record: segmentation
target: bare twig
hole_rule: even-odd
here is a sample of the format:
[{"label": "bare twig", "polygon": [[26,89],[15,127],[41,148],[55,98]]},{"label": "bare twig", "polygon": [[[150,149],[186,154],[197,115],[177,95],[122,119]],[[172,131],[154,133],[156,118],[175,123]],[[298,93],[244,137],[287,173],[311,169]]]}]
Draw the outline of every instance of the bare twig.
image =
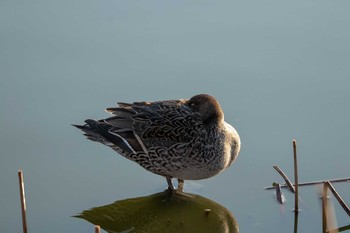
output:
[{"label": "bare twig", "polygon": [[348,226],[344,226],[337,229],[339,233],[340,232],[345,231],[347,230],[350,230],[350,225],[346,225]]},{"label": "bare twig", "polygon": [[340,205],[341,205],[344,210],[348,215],[350,218],[350,210],[349,208],[338,193],[333,186],[328,180],[326,183],[333,194],[338,201]]},{"label": "bare twig", "polygon": [[[334,206],[332,204],[328,199],[328,189],[332,190],[333,189],[329,186],[331,185],[328,181],[326,182],[325,182],[323,186],[322,201],[322,216],[323,232],[328,233],[337,233],[339,232],[339,228],[337,227],[336,218],[334,210]],[[333,229],[331,230],[327,230],[327,228]]]},{"label": "bare twig", "polygon": [[327,194],[328,188],[327,190],[327,185],[325,182],[323,186],[322,199],[322,229],[323,229],[322,232],[325,233],[327,232],[327,213],[328,205]]},{"label": "bare twig", "polygon": [[290,190],[290,191],[294,193],[295,191],[295,189],[292,183],[285,173],[276,165],[272,167],[282,176],[282,177],[285,181],[287,186]]},{"label": "bare twig", "polygon": [[278,201],[280,204],[284,204],[285,200],[285,199],[281,190],[280,184],[277,184],[276,187],[276,197]]},{"label": "bare twig", "polygon": [[22,170],[19,170],[18,173],[19,184],[20,194],[21,207],[22,219],[23,233],[27,233],[27,229],[26,214],[26,207],[25,196],[24,183]]},{"label": "bare twig", "polygon": [[[300,183],[299,182],[298,186],[304,186],[313,185],[322,184],[326,182],[327,180],[319,180],[321,181],[316,181]],[[328,180],[328,181],[332,183],[345,182],[350,182],[350,177],[346,177],[348,178],[342,178],[332,179]],[[275,189],[275,186],[268,186],[270,187],[265,187],[266,190],[273,189]],[[282,183],[281,188],[289,187],[285,184],[283,184]]]},{"label": "bare twig", "polygon": [[297,212],[299,211],[298,200],[298,174],[297,161],[296,144],[296,140],[293,140],[294,163],[294,168],[295,184],[294,186],[295,190],[295,207],[294,211]]},{"label": "bare twig", "polygon": [[294,233],[297,233],[298,231],[298,213],[300,212],[295,212],[294,215],[295,213],[294,218]]}]

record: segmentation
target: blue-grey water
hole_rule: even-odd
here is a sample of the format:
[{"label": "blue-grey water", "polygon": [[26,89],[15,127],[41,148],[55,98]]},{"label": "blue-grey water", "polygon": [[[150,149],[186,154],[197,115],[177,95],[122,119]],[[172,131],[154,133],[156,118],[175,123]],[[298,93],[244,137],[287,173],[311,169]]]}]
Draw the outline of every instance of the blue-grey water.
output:
[{"label": "blue-grey water", "polygon": [[[262,189],[274,182],[283,181],[271,166],[278,164],[292,179],[293,175],[292,139],[297,139],[299,162],[299,181],[305,181],[349,177],[350,101],[350,2],[345,0],[250,1],[124,1],[116,0],[90,1],[17,1],[1,0],[0,8],[0,232],[21,232],[21,224],[17,169],[24,169],[29,232],[93,232],[93,225],[82,220],[70,217],[84,210],[127,198],[144,196],[161,191],[166,187],[165,179],[144,170],[136,164],[123,158],[108,148],[85,139],[71,124],[82,123],[85,118],[102,118],[108,116],[104,109],[115,105],[116,101],[157,100],[189,97],[199,93],[208,93],[218,98],[225,112],[225,120],[233,125],[241,135],[242,149],[237,162],[228,170],[210,179],[186,183],[185,191],[199,194],[223,205],[234,215],[242,232],[292,232],[294,224],[293,195],[285,191],[287,203],[280,207],[274,197],[274,192]],[[305,187],[300,189],[302,211],[299,216],[298,232],[320,232],[322,228],[318,187]],[[334,185],[350,206],[350,183]],[[349,219],[336,203],[335,208],[339,226],[349,224]]]}]

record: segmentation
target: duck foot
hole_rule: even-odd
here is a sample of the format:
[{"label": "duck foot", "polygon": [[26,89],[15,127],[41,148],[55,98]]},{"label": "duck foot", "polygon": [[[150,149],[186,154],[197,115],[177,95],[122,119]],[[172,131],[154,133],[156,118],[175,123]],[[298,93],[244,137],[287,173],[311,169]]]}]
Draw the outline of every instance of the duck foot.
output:
[{"label": "duck foot", "polygon": [[168,186],[168,190],[172,192],[175,191],[183,192],[184,182],[184,180],[182,179],[178,179],[178,187],[176,190],[174,186],[173,187],[172,178],[168,176],[166,176],[166,178]]},{"label": "duck foot", "polygon": [[168,176],[166,176],[166,180],[168,185],[168,190],[171,191],[175,191],[175,189],[172,183],[172,179],[171,181],[172,178]]},{"label": "duck foot", "polygon": [[182,179],[178,179],[178,189],[177,190],[181,192],[183,192],[184,182],[184,180]]}]

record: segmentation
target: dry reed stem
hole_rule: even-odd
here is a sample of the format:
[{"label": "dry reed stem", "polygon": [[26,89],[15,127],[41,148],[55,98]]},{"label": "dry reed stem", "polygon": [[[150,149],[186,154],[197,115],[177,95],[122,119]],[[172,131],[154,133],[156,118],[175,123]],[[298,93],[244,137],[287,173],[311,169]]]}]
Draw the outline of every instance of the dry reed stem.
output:
[{"label": "dry reed stem", "polygon": [[[322,199],[322,216],[323,232],[328,233],[338,233],[339,231],[339,227],[338,229],[337,224],[335,212],[333,204],[328,199],[328,189],[332,189],[330,187],[330,183],[327,181],[326,181],[323,186]],[[333,229],[331,230],[327,230],[327,228]]]},{"label": "dry reed stem", "polygon": [[283,194],[281,190],[280,184],[277,184],[276,187],[276,197],[278,201],[280,204],[284,204],[285,200],[284,202],[285,198],[284,199]]},{"label": "dry reed stem", "polygon": [[326,183],[328,187],[331,191],[337,200],[344,210],[348,215],[350,218],[350,210],[349,208],[338,193],[333,186],[328,180]]},{"label": "dry reed stem", "polygon": [[[315,181],[300,183],[298,184],[299,188],[301,186],[316,185],[319,184],[323,184],[327,181],[325,180],[321,180],[319,181]],[[350,177],[346,177],[348,178],[341,178],[333,179],[327,180],[332,183],[345,182],[350,182]],[[268,186],[270,187],[265,187],[266,190],[275,189],[275,186]],[[282,184],[281,187],[282,188],[288,187],[288,185],[286,184]],[[294,187],[294,184],[293,185]]]},{"label": "dry reed stem", "polygon": [[297,233],[298,231],[298,213],[300,212],[295,212],[294,215],[295,213],[294,218],[294,233]]},{"label": "dry reed stem", "polygon": [[323,186],[322,199],[322,230],[323,228],[322,232],[325,233],[327,232],[327,203],[328,205],[327,200],[328,202],[327,198],[327,194],[328,188],[327,190],[327,185],[326,182]]},{"label": "dry reed stem", "polygon": [[338,232],[347,231],[345,230],[350,230],[350,225],[346,225],[348,226],[345,226],[338,228]]},{"label": "dry reed stem", "polygon": [[26,207],[25,194],[24,185],[23,174],[22,170],[19,170],[18,173],[19,185],[20,193],[21,209],[22,217],[22,221],[23,233],[27,233],[27,229],[26,214]]},{"label": "dry reed stem", "polygon": [[295,192],[295,207],[294,211],[298,212],[299,211],[298,196],[298,172],[297,161],[296,144],[296,140],[293,140],[293,147],[294,163],[294,171],[295,183],[294,181],[295,185],[294,184]]},{"label": "dry reed stem", "polygon": [[287,186],[290,190],[291,192],[295,193],[295,189],[292,183],[285,173],[276,165],[272,167],[282,176],[282,177],[285,181]]}]

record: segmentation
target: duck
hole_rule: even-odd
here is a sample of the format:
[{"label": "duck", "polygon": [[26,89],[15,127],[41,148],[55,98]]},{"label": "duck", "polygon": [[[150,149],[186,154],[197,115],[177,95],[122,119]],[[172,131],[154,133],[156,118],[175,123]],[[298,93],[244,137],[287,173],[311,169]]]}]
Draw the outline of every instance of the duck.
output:
[{"label": "duck", "polygon": [[[106,145],[124,157],[135,162],[148,171],[166,178],[169,191],[183,190],[185,180],[199,180],[213,177],[232,165],[238,156],[241,146],[240,136],[233,126],[224,121],[224,112],[215,97],[207,94],[198,94],[189,99],[168,100],[147,102],[147,101],[128,103],[118,102],[116,106],[105,110],[113,116],[99,120],[87,119],[83,125],[72,124],[82,131],[87,139]],[[178,186],[176,190],[171,179],[178,179]]]}]

